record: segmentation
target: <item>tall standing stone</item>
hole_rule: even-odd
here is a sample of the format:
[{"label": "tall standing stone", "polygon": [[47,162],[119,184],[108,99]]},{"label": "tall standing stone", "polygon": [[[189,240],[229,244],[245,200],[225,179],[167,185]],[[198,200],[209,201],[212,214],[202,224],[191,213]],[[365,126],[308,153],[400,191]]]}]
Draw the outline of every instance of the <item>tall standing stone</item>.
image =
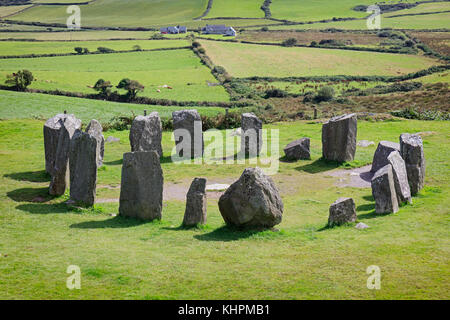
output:
[{"label": "tall standing stone", "polygon": [[97,141],[97,163],[98,167],[102,166],[104,157],[105,140],[103,134],[103,129],[101,124],[97,120],[93,119],[89,124],[86,129],[86,133],[87,133],[95,137]]},{"label": "tall standing stone", "polygon": [[422,139],[419,135],[409,134],[401,134],[400,139],[400,153],[405,162],[411,194],[415,195],[422,189],[424,185],[425,173],[425,159],[423,147],[423,143]]},{"label": "tall standing stone", "polygon": [[323,159],[341,162],[348,161],[352,161],[354,158],[356,150],[357,126],[357,119],[356,114],[348,114],[332,118],[322,125],[322,147]]},{"label": "tall standing stone", "polygon": [[329,211],[329,215],[328,224],[329,226],[340,225],[346,223],[350,223],[355,222],[357,218],[355,204],[353,198],[339,198],[330,206]]},{"label": "tall standing stone", "polygon": [[261,168],[247,168],[236,182],[231,185],[223,195],[219,198],[219,209],[226,224],[242,227],[260,227],[269,228],[281,223],[283,210],[284,206],[278,190],[271,178],[265,175]]},{"label": "tall standing stone", "polygon": [[393,213],[398,212],[399,208],[395,188],[392,165],[388,164],[376,172],[371,181],[372,193],[375,200],[375,211],[380,214],[387,213]]},{"label": "tall standing stone", "polygon": [[153,112],[147,116],[137,116],[133,121],[130,132],[129,138],[132,152],[139,151],[156,151],[161,158],[163,154],[161,142],[162,138],[162,127],[161,120],[159,116],[158,112]]},{"label": "tall standing stone", "polygon": [[242,131],[241,138],[241,153],[247,157],[252,157],[259,156],[261,151],[263,142],[262,137],[262,122],[255,114],[251,113],[244,113],[241,117],[241,127]]},{"label": "tall standing stone", "polygon": [[174,133],[176,147],[176,151],[179,157],[184,158],[194,158],[203,156],[204,146],[202,127],[202,120],[197,110],[182,110],[172,112]]},{"label": "tall standing stone", "polygon": [[72,201],[81,203],[87,206],[91,206],[94,205],[96,196],[97,172],[97,139],[88,133],[77,130],[72,138],[69,157],[70,177],[70,198]]},{"label": "tall standing stone", "polygon": [[394,181],[397,197],[398,203],[401,204],[407,202],[412,203],[410,189],[408,181],[407,172],[405,162],[398,151],[394,151],[387,157],[388,163],[392,165],[393,175]]},{"label": "tall standing stone", "polygon": [[60,120],[64,121],[68,118],[75,123],[76,129],[81,129],[81,121],[72,114],[69,115],[65,114],[59,114],[47,120],[44,126],[43,131],[44,138],[45,158],[45,166],[46,170],[50,175],[54,171],[56,155],[60,134],[61,124]]},{"label": "tall standing stone", "polygon": [[51,172],[51,180],[49,188],[49,194],[51,195],[60,196],[64,194],[67,186],[68,186],[70,177],[69,170],[69,154],[71,141],[75,131],[79,129],[79,121],[73,117],[67,117],[64,119],[59,119],[60,133],[58,140],[53,169]]},{"label": "tall standing stone", "polygon": [[121,184],[120,201],[119,214],[122,216],[131,217],[149,221],[156,219],[161,219],[162,215],[163,193],[163,174],[159,156],[156,151],[137,151],[137,152],[124,153],[123,162]]},{"label": "tall standing stone", "polygon": [[192,182],[186,197],[186,206],[183,223],[184,226],[193,226],[206,223],[207,215],[207,206],[206,183],[206,179],[202,178],[195,178]]},{"label": "tall standing stone", "polygon": [[371,172],[374,173],[389,163],[388,158],[389,155],[394,151],[400,151],[400,145],[397,143],[392,142],[388,141],[380,141],[376,150],[374,154],[372,165]]}]

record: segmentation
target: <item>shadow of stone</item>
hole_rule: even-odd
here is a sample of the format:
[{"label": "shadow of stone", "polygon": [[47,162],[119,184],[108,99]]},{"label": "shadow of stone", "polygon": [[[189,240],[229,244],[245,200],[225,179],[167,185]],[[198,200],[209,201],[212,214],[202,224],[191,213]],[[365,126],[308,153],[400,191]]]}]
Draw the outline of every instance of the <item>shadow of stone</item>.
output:
[{"label": "shadow of stone", "polygon": [[295,168],[296,170],[301,171],[305,171],[305,172],[313,174],[327,171],[332,170],[337,168],[342,164],[340,163],[335,161],[331,161],[325,160],[322,158],[319,159],[309,164],[305,165]]},{"label": "shadow of stone", "polygon": [[170,156],[164,156],[160,157],[160,163],[172,163],[173,161],[172,162],[172,157]]},{"label": "shadow of stone", "polygon": [[127,228],[141,225],[150,222],[131,218],[119,216],[118,216],[102,221],[88,221],[70,225],[70,228],[85,229],[93,229],[114,228]]},{"label": "shadow of stone", "polygon": [[20,205],[15,208],[18,210],[25,211],[32,214],[53,214],[57,213],[60,214],[64,213],[68,213],[72,212],[70,211],[65,203],[51,204],[37,204],[32,203],[34,204],[26,204]]},{"label": "shadow of stone", "polygon": [[367,213],[359,215],[357,216],[358,220],[364,220],[377,218],[385,216],[389,214],[390,213],[382,214],[377,214],[374,209],[372,212]]},{"label": "shadow of stone", "polygon": [[15,173],[5,174],[4,177],[19,181],[24,181],[41,183],[46,182],[50,182],[51,178],[49,174],[44,170],[40,170],[42,171],[35,171],[19,172]]},{"label": "shadow of stone", "polygon": [[11,199],[16,202],[47,202],[54,198],[53,196],[49,195],[48,186],[43,188],[22,188],[7,192],[7,196]]},{"label": "shadow of stone", "polygon": [[102,163],[105,165],[112,165],[110,166],[118,165],[122,165],[123,163],[123,159],[118,159],[118,160],[106,162]]},{"label": "shadow of stone", "polygon": [[375,203],[371,203],[369,204],[360,205],[355,209],[358,211],[364,211],[375,210]]},{"label": "shadow of stone", "polygon": [[373,195],[368,195],[361,197],[365,200],[373,202],[375,201],[373,197]]},{"label": "shadow of stone", "polygon": [[360,173],[360,178],[365,181],[367,182],[371,182],[372,178],[374,175],[375,174],[369,171],[366,172]]},{"label": "shadow of stone", "polygon": [[248,238],[263,231],[267,231],[269,229],[241,229],[233,227],[227,226],[223,226],[211,232],[204,234],[198,235],[194,235],[194,238],[201,241],[221,241],[226,242],[231,241],[235,241]]}]

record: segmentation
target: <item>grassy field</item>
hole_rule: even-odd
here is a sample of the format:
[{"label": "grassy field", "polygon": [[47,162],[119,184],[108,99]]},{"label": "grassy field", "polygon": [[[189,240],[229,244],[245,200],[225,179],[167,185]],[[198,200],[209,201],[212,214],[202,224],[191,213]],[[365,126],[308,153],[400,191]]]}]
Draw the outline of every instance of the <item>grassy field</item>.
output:
[{"label": "grassy field", "polygon": [[0,18],[8,17],[9,16],[27,8],[32,7],[29,5],[20,5],[18,6],[3,6],[1,7]]},{"label": "grassy field", "polygon": [[[171,50],[169,51],[141,52],[107,54],[37,58],[27,59],[6,59],[0,60],[0,82],[3,82],[7,75],[20,69],[27,69],[33,72],[37,80],[29,87],[50,90],[58,89],[67,91],[87,93],[95,93],[89,86],[93,86],[98,79],[103,78],[116,86],[121,79],[126,78],[137,80],[145,86],[142,96],[177,100],[198,101],[204,100],[211,101],[226,101],[230,99],[223,86],[209,86],[208,82],[213,83],[217,82],[207,67],[203,66],[191,50]],[[174,89],[162,88],[163,85],[169,85]],[[158,88],[162,92],[157,92]]]},{"label": "grassy field", "polygon": [[[70,113],[74,113],[86,124],[92,119],[96,119],[102,122],[106,122],[116,116],[131,116],[133,112],[137,115],[142,114],[145,109],[149,112],[155,111],[159,112],[161,118],[169,118],[174,110],[193,109],[193,107],[183,107],[161,106],[109,102],[100,100],[89,100],[78,98],[32,93],[25,93],[0,90],[0,120],[13,119],[28,119],[33,118],[46,119],[51,117],[66,110]],[[214,116],[220,113],[224,113],[224,109],[217,107],[195,107],[201,115],[208,116]],[[14,108],[11,106],[20,106],[20,113]]]},{"label": "grassy field", "polygon": [[171,48],[188,46],[191,44],[186,40],[133,40],[129,41],[126,40],[122,41],[88,41],[66,42],[49,42],[5,41],[0,42],[0,53],[5,56],[12,55],[42,54],[63,53],[75,53],[74,48],[77,47],[88,48],[90,52],[97,51],[97,47],[106,47],[118,51],[132,50],[135,45],[139,46],[144,50],[167,48]]},{"label": "grassy field", "polygon": [[228,17],[234,17],[257,18],[264,18],[264,12],[260,8],[263,1],[257,0],[248,0],[244,1],[238,0],[214,0],[213,5],[209,13],[205,18]]},{"label": "grassy field", "polygon": [[[298,137],[310,136],[312,144],[312,160],[281,164],[279,173],[273,178],[282,191],[285,210],[279,232],[263,231],[238,232],[225,227],[214,199],[208,199],[208,224],[205,228],[186,230],[179,228],[184,211],[184,201],[165,200],[162,222],[149,223],[109,216],[118,212],[118,203],[102,203],[89,210],[70,211],[64,203],[68,196],[52,199],[47,195],[48,177],[44,174],[42,121],[30,120],[0,121],[0,253],[0,297],[4,299],[105,299],[332,299],[384,299],[388,298],[411,299],[448,299],[450,290],[447,279],[449,275],[449,213],[446,202],[449,195],[450,170],[445,150],[450,146],[448,123],[409,121],[377,123],[359,122],[358,139],[397,141],[401,132],[432,131],[436,133],[424,138],[427,161],[426,187],[411,205],[401,208],[400,213],[384,216],[376,215],[370,189],[340,188],[334,186],[338,179],[327,175],[337,167],[320,163],[320,125],[303,122],[274,124],[266,128],[279,129],[281,146]],[[244,167],[240,165],[178,165],[168,162],[163,164],[166,187],[186,183],[196,176],[205,176],[211,180],[226,181],[237,178]],[[121,138],[120,143],[106,145],[105,164],[98,177],[98,199],[116,197],[120,191],[111,187],[119,185],[122,154],[129,151],[128,131],[106,133]],[[351,226],[324,230],[328,215],[328,207],[337,198],[349,195],[355,199],[359,219],[371,227],[360,232]],[[82,273],[82,289],[70,291],[65,287],[67,265],[79,265]],[[382,290],[367,290],[366,285],[366,267],[376,264],[382,269]],[[375,146],[358,150],[356,159],[362,163],[370,162]],[[163,134],[163,148],[168,155],[173,144],[168,133]],[[32,202],[37,197],[44,197],[45,203]]]},{"label": "grassy field", "polygon": [[427,68],[438,63],[432,59],[418,56],[381,53],[363,52],[344,50],[308,48],[287,48],[281,47],[218,42],[202,40],[202,45],[215,64],[225,67],[230,74],[236,77],[267,76],[279,77],[298,76],[343,75],[395,75],[408,73]]}]

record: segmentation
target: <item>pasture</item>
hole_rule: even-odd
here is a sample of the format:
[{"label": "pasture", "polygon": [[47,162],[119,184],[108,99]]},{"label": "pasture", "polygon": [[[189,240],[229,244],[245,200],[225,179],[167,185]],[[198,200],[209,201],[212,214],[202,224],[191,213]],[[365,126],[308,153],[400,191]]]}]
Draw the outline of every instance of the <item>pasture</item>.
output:
[{"label": "pasture", "polygon": [[364,52],[333,49],[303,48],[304,47],[286,48],[282,47],[218,42],[202,40],[202,45],[215,64],[225,67],[232,76],[239,77],[264,76],[277,77],[302,76],[343,75],[394,75],[405,74],[428,68],[439,63],[434,60],[426,57],[410,55],[383,53]]},{"label": "pasture", "polygon": [[[85,93],[96,93],[88,86],[93,86],[99,78],[109,81],[115,86],[122,78],[129,78],[138,81],[146,87],[142,96],[185,101],[229,101],[228,95],[222,86],[212,86],[207,83],[217,83],[216,79],[212,76],[210,70],[202,64],[192,51],[185,49],[179,50],[103,54],[48,57],[28,59],[6,59],[0,60],[0,82],[4,81],[6,75],[21,69],[27,69],[32,71],[36,78],[30,88],[49,90],[60,90]],[[163,88],[164,84],[173,88]]]}]

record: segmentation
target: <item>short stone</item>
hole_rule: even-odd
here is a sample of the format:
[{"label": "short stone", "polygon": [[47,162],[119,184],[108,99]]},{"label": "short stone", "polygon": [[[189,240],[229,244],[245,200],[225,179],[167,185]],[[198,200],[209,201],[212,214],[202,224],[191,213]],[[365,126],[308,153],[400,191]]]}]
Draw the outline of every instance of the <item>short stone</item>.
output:
[{"label": "short stone", "polygon": [[328,160],[341,162],[348,161],[352,161],[354,158],[356,150],[357,124],[357,118],[356,114],[347,114],[342,116],[334,117],[322,125],[322,149],[323,159]]},{"label": "short stone", "polygon": [[262,121],[253,113],[244,113],[241,117],[241,153],[247,157],[254,157],[259,156],[261,151],[263,142],[262,139]]},{"label": "short stone", "polygon": [[161,142],[162,138],[162,126],[160,118],[158,112],[153,112],[147,116],[137,116],[133,121],[130,131],[129,140],[130,138],[131,152],[140,151],[156,151],[161,158],[163,154]]},{"label": "short stone", "polygon": [[329,210],[329,214],[328,225],[331,226],[338,225],[355,222],[357,218],[354,200],[351,198],[339,198],[330,206]]},{"label": "short stone", "polygon": [[284,150],[287,159],[290,160],[308,160],[311,158],[310,155],[310,139],[308,138],[303,138],[292,142],[285,147]]},{"label": "short stone", "polygon": [[369,226],[364,223],[360,222],[355,226],[356,229],[361,230],[369,228]]},{"label": "short stone", "polygon": [[202,178],[195,178],[192,182],[186,197],[186,207],[184,216],[183,225],[189,227],[198,225],[205,224],[207,219],[207,207],[206,184],[206,179]]},{"label": "short stone", "polygon": [[357,146],[362,147],[368,147],[372,145],[374,145],[376,144],[372,141],[364,140],[359,141],[357,142]]},{"label": "short stone", "polygon": [[397,143],[392,142],[388,141],[381,141],[378,145],[378,146],[374,154],[372,165],[371,172],[374,173],[389,163],[388,161],[388,157],[391,153],[393,151],[400,151],[400,145]]},{"label": "short stone", "polygon": [[372,194],[375,200],[375,209],[376,213],[380,214],[389,213],[395,213],[399,210],[393,175],[392,165],[388,164],[377,171],[371,180]]},{"label": "short stone", "polygon": [[112,136],[110,136],[106,139],[106,143],[109,143],[120,142],[120,139]]}]

